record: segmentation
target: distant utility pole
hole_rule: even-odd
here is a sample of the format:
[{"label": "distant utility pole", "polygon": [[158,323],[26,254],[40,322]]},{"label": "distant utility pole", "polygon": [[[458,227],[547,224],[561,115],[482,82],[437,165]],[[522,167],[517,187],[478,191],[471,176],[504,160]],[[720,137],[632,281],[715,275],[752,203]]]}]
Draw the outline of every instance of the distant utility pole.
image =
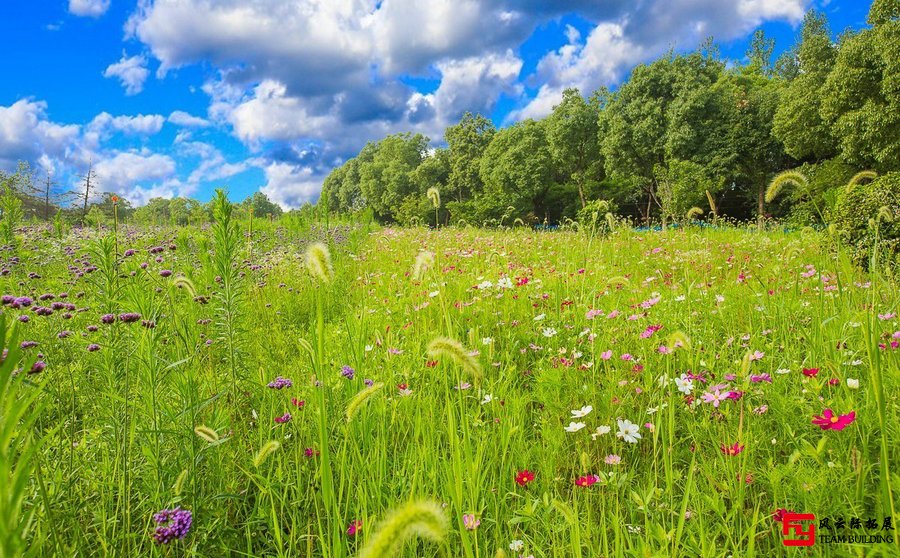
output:
[{"label": "distant utility pole", "polygon": [[51,198],[52,188],[58,184],[52,180],[51,174],[49,169],[46,170],[46,179],[44,185],[43,195],[44,199],[44,220],[50,220]]},{"label": "distant utility pole", "polygon": [[87,173],[81,177],[83,181],[84,191],[77,194],[77,198],[83,200],[83,209],[82,220],[86,217],[89,202],[92,192],[96,189],[97,185],[96,183],[97,177],[92,165],[92,158],[89,163],[89,167]]}]

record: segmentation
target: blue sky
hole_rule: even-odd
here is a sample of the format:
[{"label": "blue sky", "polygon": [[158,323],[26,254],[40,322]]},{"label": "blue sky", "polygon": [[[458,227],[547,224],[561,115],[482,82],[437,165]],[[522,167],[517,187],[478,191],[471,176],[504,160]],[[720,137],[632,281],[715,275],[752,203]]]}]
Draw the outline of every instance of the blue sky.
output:
[{"label": "blue sky", "polygon": [[0,168],[10,170],[23,159],[42,173],[49,169],[63,187],[72,187],[91,161],[99,175],[101,191],[117,192],[139,205],[154,197],[188,196],[207,201],[215,187],[226,186],[237,201],[260,189],[287,208],[316,198],[325,174],[369,141],[401,131],[422,132],[439,144],[443,129],[467,110],[490,115],[498,126],[548,113],[565,87],[577,86],[586,94],[601,85],[616,87],[636,64],[654,59],[671,48],[691,51],[705,36],[714,36],[724,57],[741,61],[751,33],[761,26],[776,42],[776,54],[792,45],[803,13],[811,7],[826,12],[833,33],[864,26],[869,3],[847,0],[257,0],[43,0],[39,2],[4,2],[0,12]]}]

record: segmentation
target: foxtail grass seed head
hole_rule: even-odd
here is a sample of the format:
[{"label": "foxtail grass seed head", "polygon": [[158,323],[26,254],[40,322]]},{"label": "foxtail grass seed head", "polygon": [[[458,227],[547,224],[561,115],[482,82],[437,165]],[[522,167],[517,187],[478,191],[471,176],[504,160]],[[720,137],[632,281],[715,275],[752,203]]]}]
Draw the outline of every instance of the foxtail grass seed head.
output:
[{"label": "foxtail grass seed head", "polygon": [[314,243],[307,249],[306,256],[307,267],[311,275],[318,280],[324,283],[330,283],[333,279],[333,269],[332,267],[330,253],[326,245],[322,243]]},{"label": "foxtail grass seed head", "polygon": [[429,187],[426,193],[427,197],[431,202],[434,208],[439,208],[441,204],[440,192],[438,188],[434,187]]},{"label": "foxtail grass seed head", "polygon": [[881,206],[878,211],[876,215],[876,221],[881,222],[888,223],[893,222],[894,218],[893,214],[888,206]]},{"label": "foxtail grass seed head", "polygon": [[788,185],[792,185],[797,186],[805,190],[808,189],[808,179],[800,172],[788,170],[780,173],[773,178],[768,187],[765,194],[765,202],[770,203],[776,199],[784,187]]},{"label": "foxtail grass seed head", "polygon": [[180,289],[187,291],[192,298],[196,297],[196,289],[194,285],[187,277],[183,276],[178,276],[173,279],[173,286]]},{"label": "foxtail grass seed head", "polygon": [[447,534],[448,526],[448,520],[438,503],[426,501],[408,503],[392,511],[378,527],[360,553],[358,558],[388,558],[396,555],[403,547],[406,541],[413,538],[425,539],[434,543],[441,543]]},{"label": "foxtail grass seed head", "polygon": [[374,395],[384,387],[384,383],[378,382],[358,392],[348,404],[345,411],[347,423],[351,422],[353,418],[362,406]]},{"label": "foxtail grass seed head", "polygon": [[218,442],[220,438],[216,431],[204,425],[199,425],[194,428],[195,434],[202,439],[210,443],[214,443]]},{"label": "foxtail grass seed head", "polygon": [[480,381],[482,375],[481,366],[477,359],[468,352],[459,341],[445,337],[437,337],[431,341],[427,349],[428,355],[434,358],[445,356],[449,358],[459,366],[476,381]]},{"label": "foxtail grass seed head", "polygon": [[704,211],[698,207],[693,207],[688,210],[686,217],[686,221],[690,221],[702,215]]},{"label": "foxtail grass seed head", "polygon": [[416,256],[412,272],[413,279],[418,281],[424,276],[427,271],[433,267],[435,259],[435,253],[428,251],[421,251]]},{"label": "foxtail grass seed head", "polygon": [[849,192],[851,190],[857,185],[864,181],[869,180],[874,180],[879,175],[874,171],[868,170],[864,170],[855,174],[848,182],[846,186],[845,190]]},{"label": "foxtail grass seed head", "polygon": [[277,441],[271,440],[264,445],[262,447],[253,459],[253,463],[256,468],[258,468],[265,462],[268,457],[279,449],[281,444]]},{"label": "foxtail grass seed head", "polygon": [[173,486],[173,491],[176,496],[178,496],[182,493],[183,486],[188,474],[188,469],[184,469],[179,475],[176,480]]},{"label": "foxtail grass seed head", "polygon": [[705,192],[710,209],[714,215],[717,215],[718,213],[714,198],[712,194],[711,194],[709,190],[706,190]]}]

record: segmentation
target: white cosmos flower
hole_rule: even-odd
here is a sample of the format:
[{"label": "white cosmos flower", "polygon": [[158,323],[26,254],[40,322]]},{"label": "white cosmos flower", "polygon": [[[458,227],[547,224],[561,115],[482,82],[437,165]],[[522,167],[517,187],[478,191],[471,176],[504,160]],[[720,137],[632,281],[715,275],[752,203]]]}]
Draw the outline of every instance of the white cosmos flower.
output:
[{"label": "white cosmos flower", "polygon": [[441,293],[438,291],[433,291],[429,293],[429,297],[433,298],[438,296]]},{"label": "white cosmos flower", "polygon": [[572,418],[582,418],[588,415],[593,409],[591,405],[586,405],[581,408],[571,411]]},{"label": "white cosmos flower", "polygon": [[509,549],[514,552],[518,552],[522,550],[524,547],[524,542],[521,540],[516,539],[518,540],[513,540],[509,545]]},{"label": "white cosmos flower", "polygon": [[597,427],[595,431],[591,436],[594,441],[600,436],[607,434],[611,431],[610,427],[606,425],[602,425]]},{"label": "white cosmos flower", "polygon": [[533,318],[534,321],[541,321],[545,319],[546,317],[546,315],[542,313],[538,315]]},{"label": "white cosmos flower", "polygon": [[682,393],[686,395],[690,395],[694,387],[693,382],[686,374],[682,374],[682,375],[674,380],[678,390]]},{"label": "white cosmos flower", "polygon": [[482,340],[483,345],[490,345],[493,341],[494,340],[490,337],[484,337]]},{"label": "white cosmos flower", "polygon": [[851,378],[847,378],[846,382],[848,387],[851,389],[859,389],[860,385],[859,380],[857,379]]},{"label": "white cosmos flower", "polygon": [[564,428],[566,432],[574,433],[582,429],[586,426],[584,422],[570,422],[568,426]]},{"label": "white cosmos flower", "polygon": [[485,394],[482,401],[481,402],[482,405],[489,403],[493,400],[493,396],[490,394]]},{"label": "white cosmos flower", "polygon": [[557,330],[551,327],[547,327],[549,328],[544,328],[542,332],[544,336],[549,338],[553,337],[557,334]]},{"label": "white cosmos flower", "polygon": [[513,287],[512,280],[508,277],[504,277],[500,279],[499,279],[497,283],[497,286],[501,288],[508,289]]},{"label": "white cosmos flower", "polygon": [[635,444],[641,437],[638,425],[635,424],[626,419],[617,419],[618,431],[616,436],[629,443]]}]

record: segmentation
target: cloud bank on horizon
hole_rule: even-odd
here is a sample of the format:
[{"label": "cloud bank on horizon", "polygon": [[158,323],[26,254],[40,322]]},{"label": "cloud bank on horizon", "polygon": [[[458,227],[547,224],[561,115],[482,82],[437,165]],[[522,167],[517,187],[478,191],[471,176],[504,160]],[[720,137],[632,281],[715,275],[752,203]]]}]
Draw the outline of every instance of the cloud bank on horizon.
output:
[{"label": "cloud bank on horizon", "polygon": [[[708,36],[738,45],[760,26],[780,24],[784,49],[812,0],[560,0],[549,2],[534,0],[150,0],[126,3],[119,0],[69,0],[66,14],[29,14],[30,20],[43,21],[45,37],[78,31],[81,24],[106,37],[103,48],[84,46],[85,78],[58,110],[42,89],[23,75],[17,90],[0,89],[0,168],[14,168],[17,160],[29,160],[37,170],[48,169],[71,185],[92,161],[100,180],[100,190],[117,192],[139,205],[153,197],[185,195],[207,198],[214,187],[227,183],[235,194],[247,195],[258,188],[286,208],[316,199],[325,175],[371,140],[402,131],[421,132],[439,144],[444,128],[468,111],[489,115],[499,124],[547,115],[566,87],[577,86],[586,95],[601,85],[614,86],[635,66],[667,52],[690,50]],[[817,5],[837,12],[839,2],[822,1]]]}]

